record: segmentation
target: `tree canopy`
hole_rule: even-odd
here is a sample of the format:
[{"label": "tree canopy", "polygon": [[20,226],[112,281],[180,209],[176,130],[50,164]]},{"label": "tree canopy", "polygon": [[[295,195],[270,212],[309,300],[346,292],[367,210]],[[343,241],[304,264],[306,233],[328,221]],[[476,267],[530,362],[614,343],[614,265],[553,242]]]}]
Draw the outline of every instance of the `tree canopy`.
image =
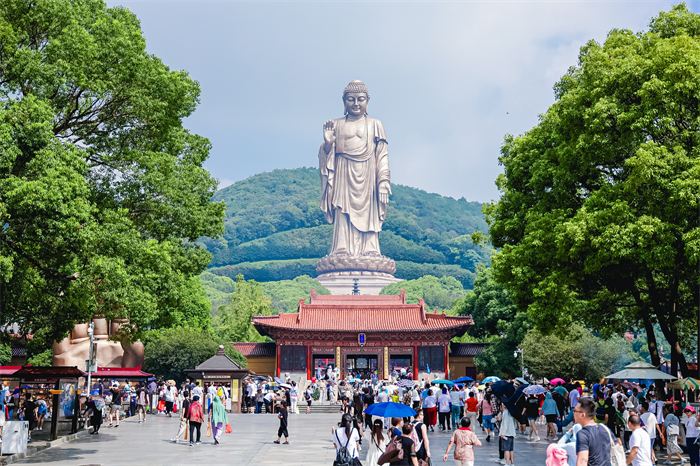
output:
[{"label": "tree canopy", "polygon": [[219,341],[226,342],[260,342],[267,341],[257,331],[252,323],[252,316],[267,315],[272,315],[272,303],[269,297],[265,296],[261,285],[252,279],[247,281],[240,274],[236,279],[234,292],[229,295],[227,304],[220,306],[213,320],[213,332]]},{"label": "tree canopy", "polygon": [[186,327],[177,327],[159,331],[157,330],[147,332],[144,338],[145,350],[144,370],[167,380],[184,381],[186,377],[185,370],[194,368],[216,354],[220,344],[224,345],[225,354],[244,368],[248,365],[246,358],[231,345],[226,342],[217,340],[210,331]]},{"label": "tree canopy", "polygon": [[60,340],[77,322],[85,322],[94,314],[130,318],[136,331],[151,327],[177,325],[205,319],[203,293],[196,277],[209,263],[211,254],[194,243],[201,236],[216,237],[223,233],[224,203],[210,201],[218,184],[202,166],[210,150],[209,140],[185,130],[181,121],[192,113],[199,101],[200,87],[185,71],[172,71],[147,50],[137,17],[124,7],[107,8],[103,1],[7,0],[0,5],[0,219],[0,281],[1,287],[0,324],[19,323],[21,333],[33,332],[32,344],[47,346],[55,339]]},{"label": "tree canopy", "polygon": [[556,100],[533,129],[518,137],[506,136],[499,159],[505,170],[496,183],[503,194],[498,203],[485,207],[491,242],[502,251],[493,258],[494,277],[506,286],[513,301],[545,332],[568,327],[575,320],[610,334],[639,328],[646,329],[653,364],[660,364],[652,327],[658,323],[672,350],[672,359],[688,374],[682,348],[697,330],[700,236],[700,80],[700,17],[681,4],[651,19],[648,31],[612,30],[603,44],[591,41],[580,49],[579,62],[554,86]]}]

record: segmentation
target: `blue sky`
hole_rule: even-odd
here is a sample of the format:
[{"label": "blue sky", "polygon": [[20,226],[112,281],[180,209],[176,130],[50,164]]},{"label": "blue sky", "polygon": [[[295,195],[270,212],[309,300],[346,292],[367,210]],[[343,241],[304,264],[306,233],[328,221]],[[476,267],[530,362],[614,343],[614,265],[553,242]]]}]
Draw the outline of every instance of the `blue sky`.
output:
[{"label": "blue sky", "polygon": [[[646,29],[649,19],[678,2],[654,1],[571,2],[567,1],[361,2],[230,2],[112,1],[107,4],[126,6],[140,18],[149,53],[159,56],[170,68],[187,70],[202,86],[201,106],[184,124],[191,130],[210,139],[214,147],[205,165],[223,186],[267,170],[317,165],[317,152],[322,139],[322,124],[328,119],[342,116],[342,90],[351,79],[363,79],[370,91],[369,115],[382,120],[388,134],[392,182],[482,203],[499,197],[494,181],[501,170],[497,161],[504,134],[521,134],[538,123],[538,117],[554,102],[552,86],[576,62],[579,49],[590,38],[603,43],[609,30],[620,27],[637,31]],[[689,3],[694,12],[698,12],[698,0]]]}]

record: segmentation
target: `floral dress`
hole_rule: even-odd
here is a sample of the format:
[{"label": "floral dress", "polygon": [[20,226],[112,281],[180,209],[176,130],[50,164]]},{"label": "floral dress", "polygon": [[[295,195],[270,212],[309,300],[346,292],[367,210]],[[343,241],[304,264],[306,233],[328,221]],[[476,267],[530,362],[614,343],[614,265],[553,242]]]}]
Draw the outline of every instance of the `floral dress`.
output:
[{"label": "floral dress", "polygon": [[[679,429],[679,421],[678,417],[673,414],[670,414],[665,417],[664,424],[667,430],[667,454],[670,455],[677,453],[682,453],[682,449],[680,447],[677,442]],[[672,434],[668,433],[668,429],[672,426],[676,426],[676,433]]]}]

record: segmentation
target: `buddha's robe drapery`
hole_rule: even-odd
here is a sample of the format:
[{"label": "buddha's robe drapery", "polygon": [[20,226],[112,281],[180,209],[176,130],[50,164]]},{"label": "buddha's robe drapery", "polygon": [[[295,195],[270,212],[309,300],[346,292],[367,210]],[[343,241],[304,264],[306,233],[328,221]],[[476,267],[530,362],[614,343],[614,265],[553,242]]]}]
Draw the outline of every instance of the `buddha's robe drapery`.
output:
[{"label": "buddha's robe drapery", "polygon": [[383,181],[391,182],[388,157],[388,145],[384,128],[380,120],[365,117],[366,130],[363,137],[363,144],[355,148],[349,148],[343,135],[343,127],[347,122],[345,117],[333,120],[336,140],[331,149],[330,153],[326,153],[322,143],[318,156],[322,183],[321,206],[326,222],[334,224],[333,243],[329,254],[380,254],[378,237],[386,214],[386,205],[379,202],[378,186]]}]

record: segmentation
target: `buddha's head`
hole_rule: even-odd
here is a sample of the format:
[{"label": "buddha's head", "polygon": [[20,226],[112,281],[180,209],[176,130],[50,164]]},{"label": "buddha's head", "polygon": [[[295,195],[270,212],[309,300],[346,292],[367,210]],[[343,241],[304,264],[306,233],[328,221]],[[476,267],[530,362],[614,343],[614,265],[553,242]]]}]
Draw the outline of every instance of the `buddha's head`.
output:
[{"label": "buddha's head", "polygon": [[343,100],[345,108],[345,114],[360,117],[367,114],[367,108],[370,97],[369,96],[369,91],[363,82],[359,80],[352,80],[345,88],[343,92]]}]

